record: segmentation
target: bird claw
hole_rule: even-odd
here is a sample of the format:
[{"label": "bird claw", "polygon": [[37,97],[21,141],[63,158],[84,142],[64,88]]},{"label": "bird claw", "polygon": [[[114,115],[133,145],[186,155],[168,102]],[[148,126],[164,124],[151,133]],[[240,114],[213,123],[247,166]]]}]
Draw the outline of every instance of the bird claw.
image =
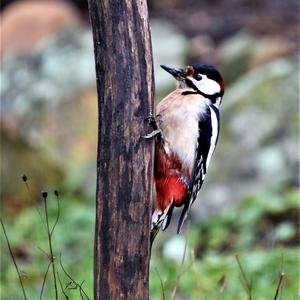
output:
[{"label": "bird claw", "polygon": [[141,136],[145,139],[150,139],[158,135],[161,135],[161,130],[159,129],[157,129],[148,134],[144,136]]},{"label": "bird claw", "polygon": [[153,116],[150,112],[150,115],[145,118],[145,121],[149,121],[148,122],[154,129],[157,129],[158,128],[156,118],[157,117]]},{"label": "bird claw", "polygon": [[156,117],[151,114],[145,118],[146,122],[147,120],[151,126],[154,130],[150,133],[144,136],[141,136],[145,139],[150,139],[154,137],[158,137],[156,138],[163,140],[162,132],[157,123]]},{"label": "bird claw", "polygon": [[154,115],[151,113],[146,117],[143,119],[146,119],[144,120],[155,119]]}]

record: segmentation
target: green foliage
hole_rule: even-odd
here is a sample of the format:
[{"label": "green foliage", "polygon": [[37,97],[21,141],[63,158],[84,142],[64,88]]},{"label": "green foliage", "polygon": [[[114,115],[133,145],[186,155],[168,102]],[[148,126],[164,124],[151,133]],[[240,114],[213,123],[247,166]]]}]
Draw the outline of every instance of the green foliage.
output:
[{"label": "green foliage", "polygon": [[[211,218],[201,224],[190,226],[186,259],[182,267],[181,260],[177,261],[166,257],[163,251],[164,247],[175,234],[169,231],[160,234],[155,242],[152,256],[150,274],[150,294],[152,300],[164,299],[159,274],[163,283],[166,299],[172,299],[172,292],[181,267],[183,272],[179,279],[176,299],[247,299],[247,294],[241,282],[241,273],[234,255],[238,254],[246,275],[253,285],[253,299],[274,299],[281,269],[281,257],[284,257],[283,269],[285,273],[283,295],[283,299],[297,299],[299,279],[297,238],[299,231],[297,224],[299,210],[298,203],[298,190],[292,190],[285,192],[271,190],[259,195],[250,197],[236,207],[230,207],[220,215]],[[61,216],[53,237],[53,245],[56,258],[56,265],[64,287],[71,281],[59,266],[59,255],[61,254],[64,267],[79,284],[84,280],[83,288],[91,298],[93,287],[93,246],[94,224],[94,203],[67,197],[61,197]],[[35,208],[29,207],[13,219],[6,216],[4,220],[9,238],[20,269],[25,275],[23,279],[26,291],[29,299],[38,299],[44,275],[49,261],[44,252],[48,253],[47,238],[45,227]],[[1,233],[1,278],[1,294],[3,299],[12,300],[23,299],[21,290],[18,285],[18,279],[3,237]],[[49,272],[47,279],[43,299],[54,299],[53,278]],[[55,196],[48,198],[50,224],[54,223],[56,216],[56,205]],[[69,289],[65,291],[71,299],[81,299],[78,290]],[[220,294],[220,285],[226,287]],[[59,289],[60,299],[64,299],[63,295]],[[37,206],[41,213],[43,206]]]},{"label": "green foliage", "polygon": [[[55,229],[53,236],[53,243],[55,259],[55,263],[64,287],[71,281],[63,272],[59,262],[61,256],[63,265],[67,272],[80,284],[84,281],[83,288],[91,298],[92,294],[93,278],[93,247],[94,225],[94,208],[75,199],[61,197],[61,216],[58,224]],[[43,278],[49,262],[45,252],[49,255],[48,242],[45,226],[40,217],[36,209],[29,207],[21,212],[14,220],[4,218],[4,220],[9,238],[20,268],[24,275],[23,280],[27,294],[28,299],[39,299]],[[2,271],[1,286],[0,288],[3,299],[12,300],[22,299],[21,289],[18,286],[18,281],[15,270],[8,253],[3,235],[1,234]],[[54,295],[53,278],[49,271],[45,288],[43,299],[54,299]],[[54,196],[48,199],[50,224],[53,225],[56,217],[57,207]],[[67,289],[66,292],[71,299],[82,299],[78,289]],[[43,212],[42,204],[38,208],[41,213]],[[59,287],[60,299],[64,299]],[[69,286],[74,287],[74,284]]]},{"label": "green foliage", "polygon": [[[188,247],[189,251],[184,266],[185,271],[180,280],[178,295],[185,299],[247,299],[247,294],[241,282],[241,272],[235,258],[235,253],[239,254],[241,264],[253,286],[252,299],[273,299],[279,279],[283,255],[283,270],[285,274],[283,295],[283,299],[298,299],[298,280],[299,276],[298,261],[299,250],[297,246],[299,233],[298,220],[299,209],[298,204],[298,190],[292,190],[287,192],[269,191],[259,195],[248,198],[237,207],[228,208],[221,216],[216,216],[202,224],[191,228],[188,239]],[[163,240],[159,239],[155,247],[151,267],[151,279],[150,283],[152,300],[162,299],[160,282],[157,272],[159,272],[163,282],[167,300],[171,299],[172,291],[174,286],[180,263],[163,257],[162,249],[164,245]],[[219,281],[224,275],[226,279],[226,288],[219,296]],[[192,259],[195,252],[196,259]]]}]

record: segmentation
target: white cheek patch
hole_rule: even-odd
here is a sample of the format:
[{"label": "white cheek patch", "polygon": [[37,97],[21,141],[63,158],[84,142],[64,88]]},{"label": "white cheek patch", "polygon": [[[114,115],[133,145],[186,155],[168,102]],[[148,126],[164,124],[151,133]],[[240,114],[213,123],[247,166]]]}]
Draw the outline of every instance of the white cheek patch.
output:
[{"label": "white cheek patch", "polygon": [[188,77],[188,79],[192,81],[195,86],[202,92],[209,95],[212,95],[220,92],[220,85],[215,81],[211,79],[207,78],[207,76],[201,74],[202,78],[199,82],[195,79],[191,77]]}]

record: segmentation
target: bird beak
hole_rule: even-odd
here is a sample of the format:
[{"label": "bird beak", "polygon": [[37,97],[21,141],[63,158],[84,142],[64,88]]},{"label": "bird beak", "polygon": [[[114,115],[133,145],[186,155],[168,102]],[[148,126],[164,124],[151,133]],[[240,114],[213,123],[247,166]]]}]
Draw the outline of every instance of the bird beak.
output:
[{"label": "bird beak", "polygon": [[169,73],[174,76],[176,80],[182,80],[186,78],[186,73],[183,69],[177,68],[175,68],[169,67],[165,65],[161,65],[162,68]]}]

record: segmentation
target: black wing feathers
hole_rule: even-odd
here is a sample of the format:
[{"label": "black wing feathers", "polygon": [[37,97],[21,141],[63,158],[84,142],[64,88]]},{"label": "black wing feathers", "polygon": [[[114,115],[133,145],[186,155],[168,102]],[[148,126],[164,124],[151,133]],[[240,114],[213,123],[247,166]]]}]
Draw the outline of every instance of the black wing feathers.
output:
[{"label": "black wing feathers", "polygon": [[[199,133],[197,142],[195,166],[193,172],[191,183],[189,187],[189,191],[190,197],[186,202],[183,209],[178,225],[177,232],[179,233],[181,229],[183,224],[187,217],[190,210],[191,206],[196,199],[199,192],[202,186],[206,172],[206,164],[209,151],[211,147],[212,128],[211,117],[211,111],[208,105],[204,116],[199,120],[198,125]],[[218,120],[219,122],[219,115],[218,110],[213,108],[216,114]]]}]

